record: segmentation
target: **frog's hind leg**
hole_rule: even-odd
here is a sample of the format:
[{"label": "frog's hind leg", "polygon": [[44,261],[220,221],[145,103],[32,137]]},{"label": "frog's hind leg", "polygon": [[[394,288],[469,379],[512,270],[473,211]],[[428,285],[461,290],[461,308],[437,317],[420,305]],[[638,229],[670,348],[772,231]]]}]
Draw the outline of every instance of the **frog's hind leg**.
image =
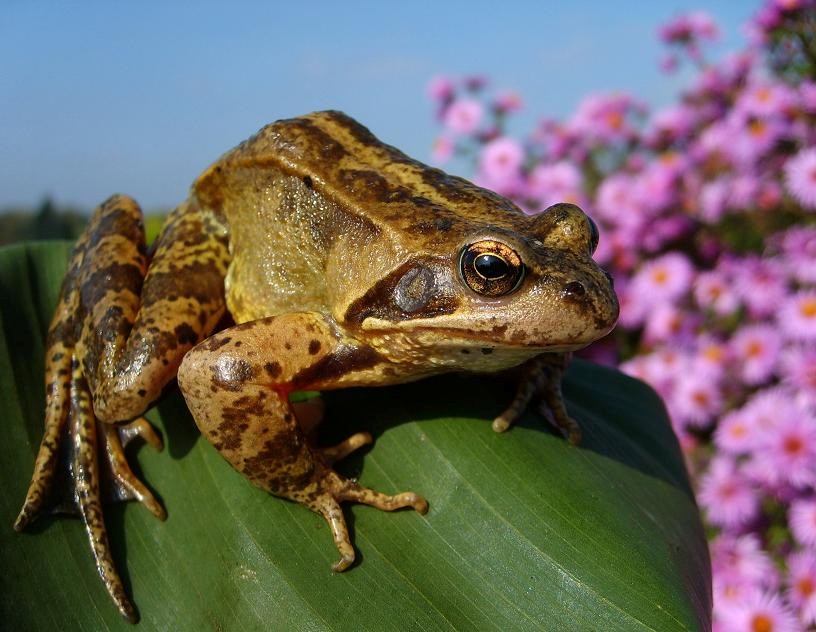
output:
[{"label": "frog's hind leg", "polygon": [[320,390],[364,383],[376,375],[377,354],[374,350],[343,338],[328,318],[316,313],[296,313],[267,318],[237,326],[214,335],[188,353],[179,369],[179,385],[199,428],[225,459],[257,486],[271,493],[297,502],[322,515],[330,526],[333,539],[341,557],[332,567],[336,572],[348,568],[354,560],[354,551],[340,504],[344,501],[363,503],[388,511],[409,507],[425,514],[429,504],[413,491],[388,495],[366,488],[334,471],[331,466],[334,462],[373,440],[369,433],[357,433],[331,448],[319,448],[309,441],[287,397],[292,390]]},{"label": "frog's hind leg", "polygon": [[[79,514],[84,521],[99,574],[122,615],[133,621],[137,616],[126,596],[112,560],[104,524],[102,500],[137,500],[161,520],[165,510],[129,467],[122,448],[137,435],[160,450],[162,443],[147,421],[140,416],[174,374],[184,352],[208,333],[223,312],[223,289],[208,293],[219,270],[225,268],[226,245],[219,239],[210,240],[211,247],[202,263],[201,215],[184,205],[171,215],[152,262],[149,275],[141,210],[132,199],[116,195],[97,209],[73,252],[47,338],[45,428],[25,502],[14,526],[18,532],[45,510]],[[187,244],[197,259],[173,251],[177,239]],[[167,321],[170,300],[180,306],[182,315]],[[173,269],[180,279],[174,283],[167,281]],[[183,273],[189,268],[191,279]]]}]

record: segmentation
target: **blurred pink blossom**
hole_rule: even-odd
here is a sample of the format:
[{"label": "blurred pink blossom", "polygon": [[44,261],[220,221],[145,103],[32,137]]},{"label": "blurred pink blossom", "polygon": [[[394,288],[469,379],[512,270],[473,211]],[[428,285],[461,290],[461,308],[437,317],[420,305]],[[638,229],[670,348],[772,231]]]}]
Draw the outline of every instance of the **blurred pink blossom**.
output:
[{"label": "blurred pink blossom", "polygon": [[787,188],[793,197],[805,207],[809,209],[816,209],[816,147],[802,150],[786,162],[784,168]]},{"label": "blurred pink blossom", "polygon": [[787,565],[789,570],[788,591],[789,600],[798,611],[800,620],[807,625],[816,623],[816,551],[801,551],[788,556]]},{"label": "blurred pink blossom", "polygon": [[797,541],[804,546],[816,549],[816,499],[801,499],[792,501],[789,511],[789,524],[792,532]]},{"label": "blurred pink blossom", "polygon": [[469,134],[474,132],[479,126],[482,120],[484,112],[484,108],[480,102],[473,99],[459,99],[452,102],[448,107],[444,116],[444,123],[451,132],[458,134]]},{"label": "blurred pink blossom", "polygon": [[784,300],[779,309],[777,316],[777,321],[781,329],[792,339],[804,341],[816,341],[816,290],[803,290],[793,294]]},{"label": "blurred pink blossom", "polygon": [[763,324],[757,324],[741,327],[736,333],[730,342],[734,357],[739,364],[742,378],[747,385],[759,385],[769,380],[776,370],[782,346],[782,338],[774,326]]},{"label": "blurred pink blossom", "polygon": [[706,511],[709,519],[713,524],[728,527],[734,527],[742,525],[755,518],[759,510],[759,498],[749,481],[741,476],[735,463],[729,457],[717,457],[711,464],[708,470],[701,480],[698,495],[698,499]]}]

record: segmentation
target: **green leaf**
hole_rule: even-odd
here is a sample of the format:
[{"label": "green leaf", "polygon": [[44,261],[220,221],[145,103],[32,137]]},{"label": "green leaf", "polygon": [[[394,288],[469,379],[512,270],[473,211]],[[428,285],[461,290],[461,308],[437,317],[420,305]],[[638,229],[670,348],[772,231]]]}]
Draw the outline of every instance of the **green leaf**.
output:
[{"label": "green leaf", "polygon": [[[573,448],[532,415],[503,435],[492,432],[489,421],[508,400],[510,390],[496,379],[450,376],[392,388],[346,390],[327,395],[326,441],[366,428],[376,436],[376,445],[344,461],[339,470],[387,493],[412,489],[425,495],[432,507],[426,517],[407,510],[390,515],[362,505],[346,507],[360,562],[342,575],[329,570],[337,555],[324,520],[298,505],[268,496],[243,480],[198,433],[178,393],[170,393],[148,416],[164,433],[166,448],[162,454],[143,446],[131,460],[167,506],[169,519],[161,524],[138,504],[110,506],[107,517],[112,546],[127,587],[141,614],[141,629],[174,630],[390,630],[709,630],[711,597],[708,550],[680,454],[659,399],[646,386],[614,371],[576,360],[564,385],[570,413],[581,422],[586,440]],[[81,523],[74,518],[42,517],[22,535],[10,528],[24,497],[42,428],[44,336],[69,251],[68,243],[21,244],[0,250],[0,353],[4,435],[0,445],[0,510],[3,527],[0,531],[0,620],[6,629],[132,629],[118,614],[97,577]]]}]

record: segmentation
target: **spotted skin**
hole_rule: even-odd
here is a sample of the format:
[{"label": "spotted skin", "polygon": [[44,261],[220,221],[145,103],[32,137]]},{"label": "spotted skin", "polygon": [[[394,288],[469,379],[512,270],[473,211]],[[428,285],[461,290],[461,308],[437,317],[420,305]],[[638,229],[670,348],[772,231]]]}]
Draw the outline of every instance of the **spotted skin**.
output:
[{"label": "spotted skin", "polygon": [[[14,528],[21,529],[48,508],[82,515],[99,573],[120,612],[132,622],[138,618],[113,565],[104,525],[102,498],[135,499],[161,519],[165,510],[129,468],[122,447],[137,435],[160,449],[161,441],[142,415],[175,376],[200,431],[234,468],[263,490],[302,504],[326,518],[340,557],[332,569],[346,570],[356,557],[340,503],[361,502],[389,511],[408,507],[425,514],[428,502],[412,491],[387,496],[336,474],[332,463],[373,440],[369,433],[357,433],[334,447],[317,447],[312,439],[316,417],[288,402],[291,391],[396,384],[450,371],[495,372],[518,367],[519,387],[511,404],[493,423],[495,431],[507,430],[533,402],[575,444],[581,433],[564,408],[559,386],[569,353],[610,332],[619,310],[609,277],[590,259],[598,238],[592,223],[575,205],[557,204],[536,217],[527,216],[509,200],[413,160],[375,138],[366,128],[340,112],[328,111],[272,123],[215,162],[194,182],[190,197],[169,216],[152,252],[146,252],[141,211],[132,199],[116,195],[98,208],[73,253],[47,340],[45,429],[29,491]],[[482,277],[475,263],[484,254],[512,266],[512,275]],[[238,324],[215,334],[225,312]]]},{"label": "spotted skin", "polygon": [[[25,502],[14,526],[20,531],[45,509],[80,514],[84,522],[99,573],[120,612],[129,620],[136,621],[136,612],[126,595],[112,561],[101,506],[103,486],[114,499],[136,499],[162,520],[166,511],[130,470],[123,453],[123,443],[138,435],[159,449],[161,442],[146,420],[139,418],[174,376],[185,352],[211,332],[225,310],[223,280],[228,262],[226,233],[215,217],[187,203],[170,215],[148,267],[141,210],[133,200],[123,196],[113,196],[96,210],[73,252],[47,338],[45,429]],[[104,473],[110,484],[100,485],[100,472]]]}]

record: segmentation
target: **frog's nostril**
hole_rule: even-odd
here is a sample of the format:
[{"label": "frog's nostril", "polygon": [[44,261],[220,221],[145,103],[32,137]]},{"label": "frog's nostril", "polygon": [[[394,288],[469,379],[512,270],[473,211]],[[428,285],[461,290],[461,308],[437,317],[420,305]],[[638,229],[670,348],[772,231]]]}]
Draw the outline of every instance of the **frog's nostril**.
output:
[{"label": "frog's nostril", "polygon": [[581,297],[585,295],[586,291],[582,283],[577,281],[573,281],[568,283],[564,287],[563,292],[565,296],[572,298],[577,298]]}]

